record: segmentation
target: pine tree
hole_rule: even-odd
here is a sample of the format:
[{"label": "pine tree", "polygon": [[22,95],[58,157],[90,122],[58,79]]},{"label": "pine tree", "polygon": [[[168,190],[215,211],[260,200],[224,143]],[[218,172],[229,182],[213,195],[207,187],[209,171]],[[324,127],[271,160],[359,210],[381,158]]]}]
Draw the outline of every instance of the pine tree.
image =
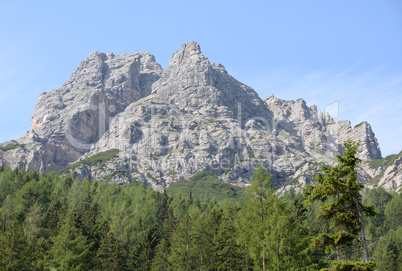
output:
[{"label": "pine tree", "polygon": [[39,205],[35,203],[29,210],[30,211],[26,214],[26,218],[24,222],[24,228],[25,232],[27,235],[27,239],[29,240],[29,244],[34,248],[35,248],[36,242],[38,239],[42,234],[43,230],[41,226],[42,218],[42,211]]},{"label": "pine tree", "polygon": [[97,255],[97,265],[96,270],[115,271],[120,271],[127,270],[126,263],[126,252],[122,247],[119,240],[116,239],[111,232],[108,232],[106,236],[101,240],[99,249]]},{"label": "pine tree", "polygon": [[192,264],[192,269],[201,270],[206,270],[210,265],[209,259],[208,255],[212,254],[213,248],[213,241],[212,237],[213,235],[208,226],[206,219],[206,215],[201,213],[201,211],[195,204],[189,211],[190,216],[194,218],[190,232],[191,245],[192,249],[191,250],[190,257]]},{"label": "pine tree", "polygon": [[237,243],[237,230],[234,224],[234,219],[236,215],[238,210],[232,206],[225,214],[220,225],[216,236],[215,247],[217,258],[215,266],[218,270],[236,270],[243,269],[242,262],[243,264],[243,258],[241,254],[241,247]]},{"label": "pine tree", "polygon": [[47,228],[50,232],[56,230],[62,211],[63,206],[58,198],[55,198],[51,203],[46,211],[44,215],[44,218],[42,222],[43,223],[43,227]]},{"label": "pine tree", "polygon": [[17,221],[13,221],[7,226],[5,231],[0,231],[0,270],[31,270],[32,264],[32,260],[31,256],[30,247],[28,243],[27,238],[22,228]]},{"label": "pine tree", "polygon": [[295,197],[292,205],[295,219],[298,224],[301,225],[303,220],[304,220],[307,210],[304,206],[302,201],[299,197]]},{"label": "pine tree", "polygon": [[158,222],[159,226],[162,226],[167,215],[169,208],[169,198],[167,194],[166,190],[164,190],[163,194],[159,195],[159,193],[157,194],[158,196],[158,209],[157,214]]},{"label": "pine tree", "polygon": [[267,270],[267,262],[270,256],[267,239],[267,235],[269,232],[266,228],[266,223],[270,221],[269,215],[271,214],[270,209],[271,202],[275,196],[273,188],[271,186],[271,180],[272,176],[268,175],[267,171],[260,166],[255,169],[253,180],[248,190],[248,200],[245,207],[240,214],[239,217],[241,225],[240,227],[244,229],[242,239],[247,243],[249,254],[254,261],[257,268],[262,268],[263,270]]},{"label": "pine tree", "polygon": [[[247,191],[248,197],[244,207],[237,216],[236,222],[238,229],[238,243],[245,243],[247,246],[248,255],[243,261],[244,267],[246,270],[249,261],[248,256],[253,259],[255,269],[270,270],[290,270],[308,266],[311,264],[311,260],[307,261],[303,260],[303,255],[295,249],[303,250],[307,248],[306,238],[305,234],[301,229],[301,224],[303,217],[302,207],[297,204],[296,210],[292,210],[285,202],[283,198],[279,198],[275,191],[271,186],[271,178],[266,171],[259,165],[254,173],[254,177],[250,186]],[[297,221],[298,217],[299,223]]]},{"label": "pine tree", "polygon": [[193,205],[193,198],[192,193],[190,190],[189,195],[187,202],[188,206],[189,206]]},{"label": "pine tree", "polygon": [[155,255],[153,259],[152,266],[152,270],[164,271],[168,270],[168,258],[169,250],[168,243],[163,237],[155,249]]},{"label": "pine tree", "polygon": [[135,249],[133,253],[133,265],[136,270],[151,270],[152,260],[154,256],[156,251],[156,247],[160,240],[160,233],[158,228],[156,224],[151,227],[147,229],[142,239]]},{"label": "pine tree", "polygon": [[53,245],[48,252],[47,261],[47,267],[59,268],[62,270],[68,270],[72,269],[79,270],[90,270],[90,249],[92,246],[79,228],[76,227],[76,221],[75,214],[69,211],[62,222],[58,235],[51,238]]},{"label": "pine tree", "polygon": [[165,218],[162,227],[162,236],[165,240],[167,243],[169,247],[170,245],[170,240],[176,224],[176,220],[174,216],[173,209],[170,205],[165,215]]},{"label": "pine tree", "polygon": [[7,226],[11,223],[12,219],[15,215],[16,212],[13,200],[11,195],[7,195],[7,196],[4,201],[1,208],[0,207],[0,212],[2,223],[1,228],[4,232],[5,231]]},{"label": "pine tree", "polygon": [[[222,219],[223,213],[223,209],[221,208],[216,207],[212,207],[212,209],[209,213],[207,220],[208,227],[212,235],[211,237],[212,239],[212,244],[215,249],[218,246],[217,241],[218,232]],[[216,266],[218,261],[217,259],[218,257],[216,250],[216,249],[211,253],[211,257],[210,261],[212,266]]]},{"label": "pine tree", "polygon": [[365,264],[356,262],[355,265],[357,266],[370,268],[374,264],[368,262],[369,258],[365,234],[363,215],[370,216],[375,216],[374,206],[363,206],[360,191],[365,187],[357,179],[356,165],[361,161],[356,156],[359,144],[348,140],[344,143],[345,152],[344,156],[336,155],[336,160],[338,164],[332,167],[328,167],[323,164],[321,166],[322,172],[317,175],[315,179],[316,184],[307,186],[305,191],[309,204],[311,204],[316,201],[324,201],[328,199],[330,200],[320,207],[321,213],[318,217],[320,219],[333,221],[331,228],[335,229],[335,233],[321,233],[314,241],[313,245],[325,247],[328,252],[336,252],[338,256],[338,260],[333,262],[335,270],[350,270],[338,268],[348,268],[354,264],[350,262],[343,264],[339,255],[342,249],[352,246],[354,241],[358,237],[359,231],[361,234],[360,238],[363,246]]},{"label": "pine tree", "polygon": [[171,243],[172,247],[171,248],[171,252],[169,257],[169,261],[172,265],[173,269],[178,270],[193,270],[192,266],[193,262],[192,263],[193,248],[194,250],[193,243],[192,229],[193,225],[193,218],[187,212],[177,227],[172,237]]},{"label": "pine tree", "polygon": [[85,199],[81,203],[79,207],[78,213],[78,217],[79,225],[83,232],[83,234],[89,238],[93,238],[94,232],[96,228],[97,217],[99,213],[99,208],[96,202],[93,201],[90,191],[88,189]]},{"label": "pine tree", "polygon": [[27,212],[31,206],[33,206],[36,202],[36,196],[33,191],[31,187],[29,187],[27,192],[22,196],[23,200],[24,212]]},{"label": "pine tree", "polygon": [[378,270],[387,270],[394,271],[398,270],[398,271],[402,269],[402,226],[399,226],[399,229],[395,231],[391,229],[379,242],[375,248],[374,252],[374,256],[378,263]]}]

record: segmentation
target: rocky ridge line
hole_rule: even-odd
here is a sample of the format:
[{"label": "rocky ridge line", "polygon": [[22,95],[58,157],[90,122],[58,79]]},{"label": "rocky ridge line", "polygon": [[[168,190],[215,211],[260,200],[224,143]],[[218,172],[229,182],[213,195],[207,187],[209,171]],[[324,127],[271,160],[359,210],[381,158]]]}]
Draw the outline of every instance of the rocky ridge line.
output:
[{"label": "rocky ridge line", "polygon": [[[1,144],[3,149],[10,144],[23,146],[0,152],[0,162],[15,167],[23,167],[39,170],[56,170],[71,164],[64,172],[73,172],[81,178],[105,179],[111,182],[122,182],[137,181],[161,190],[171,183],[187,178],[202,170],[207,170],[219,176],[223,181],[241,186],[249,184],[255,164],[262,164],[273,176],[274,184],[280,187],[300,187],[309,182],[316,171],[318,162],[332,163],[334,153],[339,153],[341,144],[348,138],[361,142],[359,156],[363,161],[361,179],[367,183],[379,174],[383,174],[378,184],[391,188],[400,188],[400,180],[394,185],[387,185],[395,181],[389,175],[399,176],[400,159],[395,160],[394,170],[386,173],[380,168],[375,172],[367,166],[374,159],[381,159],[381,152],[371,127],[366,121],[352,128],[349,121],[334,121],[328,113],[318,113],[316,106],[307,107],[305,100],[289,101],[281,100],[272,95],[262,100],[253,89],[239,82],[229,75],[222,65],[212,63],[201,52],[200,46],[194,42],[183,45],[181,49],[172,56],[168,67],[164,71],[149,52],[115,56],[111,54],[93,53],[77,67],[72,76],[61,88],[40,96],[32,121],[32,131],[15,142]],[[99,164],[94,165],[84,161],[98,155],[107,158]],[[101,104],[104,111],[91,109]],[[106,156],[115,150],[119,150],[118,155]],[[71,137],[78,142],[71,143]],[[80,144],[87,148],[79,148]]]}]

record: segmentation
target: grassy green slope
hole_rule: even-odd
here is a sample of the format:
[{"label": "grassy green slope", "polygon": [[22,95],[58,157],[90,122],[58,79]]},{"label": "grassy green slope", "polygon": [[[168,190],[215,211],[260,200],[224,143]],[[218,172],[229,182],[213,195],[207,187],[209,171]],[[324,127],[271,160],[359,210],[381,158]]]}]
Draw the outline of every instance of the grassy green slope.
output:
[{"label": "grassy green slope", "polygon": [[243,197],[245,189],[240,187],[234,186],[230,184],[225,183],[216,176],[209,172],[205,171],[201,171],[196,174],[187,180],[183,180],[179,182],[171,184],[167,189],[167,192],[170,196],[174,196],[180,193],[184,195],[189,195],[190,190],[194,198],[197,197],[203,200],[210,200],[214,198],[218,201],[222,201],[226,199],[238,200]]},{"label": "grassy green slope", "polygon": [[106,163],[108,161],[118,156],[119,150],[117,149],[110,149],[110,150],[96,154],[85,159],[77,162],[59,171],[60,174],[66,173],[70,170],[77,168],[82,164],[84,164],[88,166],[94,166],[98,165],[99,168],[102,168]]}]

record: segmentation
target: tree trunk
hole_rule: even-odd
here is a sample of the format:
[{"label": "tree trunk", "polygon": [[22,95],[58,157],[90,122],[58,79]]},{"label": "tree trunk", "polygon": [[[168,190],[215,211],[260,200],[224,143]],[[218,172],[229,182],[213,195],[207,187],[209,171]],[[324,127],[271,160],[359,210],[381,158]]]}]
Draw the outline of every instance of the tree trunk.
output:
[{"label": "tree trunk", "polygon": [[202,271],[203,259],[202,247],[200,247],[200,256],[201,266],[200,270]]},{"label": "tree trunk", "polygon": [[186,270],[190,269],[189,268],[189,235],[188,230],[189,232],[189,227],[188,222],[189,224],[188,218],[185,219],[187,219],[186,224]]},{"label": "tree trunk", "polygon": [[367,262],[369,261],[369,258],[367,246],[365,232],[364,222],[363,219],[360,205],[357,199],[356,200],[357,207],[358,211],[358,214],[361,225],[361,229],[362,241],[364,252],[364,261]]},{"label": "tree trunk", "polygon": [[163,256],[163,265],[162,270],[165,271],[166,270],[165,267],[165,262],[166,256],[165,249],[164,247]]}]

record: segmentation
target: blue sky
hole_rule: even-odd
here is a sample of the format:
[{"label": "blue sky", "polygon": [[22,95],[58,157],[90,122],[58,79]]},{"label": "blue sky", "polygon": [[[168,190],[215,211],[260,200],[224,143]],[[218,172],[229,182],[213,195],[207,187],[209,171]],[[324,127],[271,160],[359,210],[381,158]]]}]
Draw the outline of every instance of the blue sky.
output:
[{"label": "blue sky", "polygon": [[316,104],[322,112],[328,105],[339,102],[339,119],[349,119],[354,126],[364,120],[370,123],[379,141],[383,156],[402,151],[402,2],[397,0],[369,1],[216,1],[81,1],[20,1],[0,0],[0,142],[17,138],[30,129],[30,121],[40,92],[54,90],[66,82],[77,65],[93,51],[112,52],[116,54],[147,51],[155,55],[158,62],[166,69],[170,55],[179,49],[181,44],[193,40],[199,42],[203,53],[213,62],[222,63],[233,77],[255,89],[263,99],[272,93],[278,98],[293,99],[304,98],[308,105]]}]

